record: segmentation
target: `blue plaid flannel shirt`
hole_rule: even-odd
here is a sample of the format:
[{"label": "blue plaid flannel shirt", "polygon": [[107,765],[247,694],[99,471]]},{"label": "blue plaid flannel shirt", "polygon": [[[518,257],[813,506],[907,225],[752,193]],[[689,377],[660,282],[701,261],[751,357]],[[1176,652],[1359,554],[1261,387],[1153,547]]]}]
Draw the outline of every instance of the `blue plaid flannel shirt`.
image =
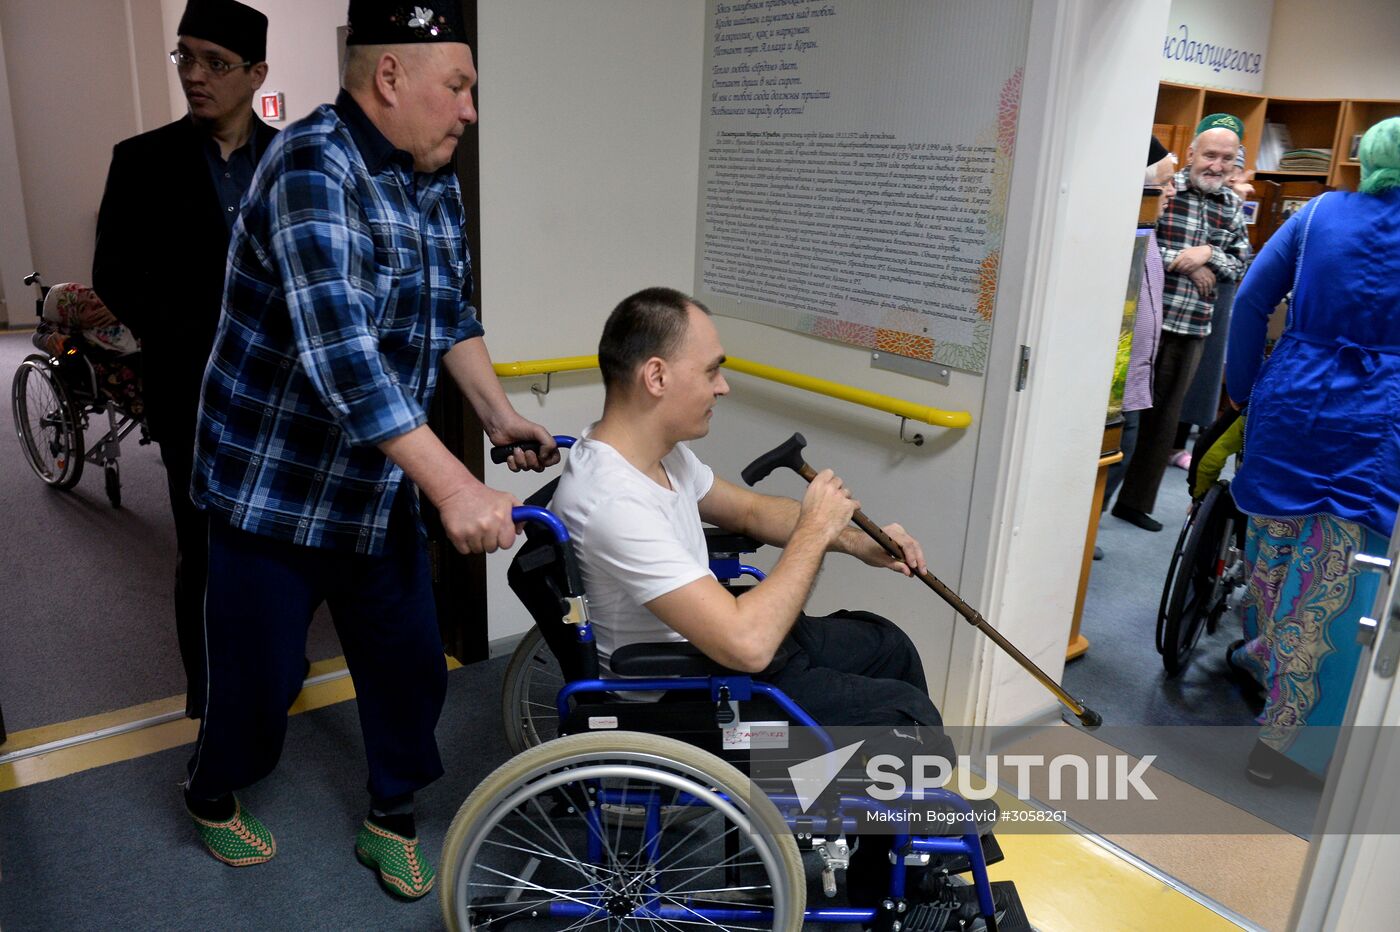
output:
[{"label": "blue plaid flannel shirt", "polygon": [[241,530],[299,544],[374,554],[383,553],[393,501],[405,476],[375,445],[424,424],[443,355],[457,343],[483,334],[469,299],[472,281],[459,186],[451,165],[434,174],[414,174],[410,155],[393,147],[344,91],[333,106],[325,105],[280,133],[261,161],[233,232],[221,319],[203,383],[191,493],[199,506]]}]

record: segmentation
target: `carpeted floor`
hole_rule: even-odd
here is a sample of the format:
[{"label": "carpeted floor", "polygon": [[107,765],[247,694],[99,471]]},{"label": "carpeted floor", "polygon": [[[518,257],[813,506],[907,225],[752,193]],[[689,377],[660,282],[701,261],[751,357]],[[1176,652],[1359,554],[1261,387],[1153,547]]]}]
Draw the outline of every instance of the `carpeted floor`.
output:
[{"label": "carpeted floor", "polygon": [[[4,619],[0,626],[0,707],[11,732],[127,707],[183,693],[185,686],[174,629],[172,588],[175,545],[164,472],[156,445],[139,445],[135,432],[121,445],[123,508],[113,510],[105,496],[102,470],[89,464],[79,484],[70,493],[48,489],[29,468],[15,431],[8,385],[20,362],[34,351],[27,332],[4,332],[0,334],[0,371],[7,397],[0,409],[0,514],[5,518],[0,540],[0,574]],[[307,652],[313,661],[342,653],[324,612],[314,624]],[[106,417],[94,418],[86,435],[92,443],[105,432]]]},{"label": "carpeted floor", "polygon": [[[219,864],[202,847],[183,809],[179,786],[191,748],[187,746],[0,795],[0,927],[7,932],[115,929],[175,930],[239,928],[249,930],[440,929],[437,895],[415,903],[394,901],[355,858],[352,842],[368,802],[356,702],[346,702],[291,718],[282,762],[276,772],[239,796],[268,826],[277,838],[278,855],[268,864],[238,869]],[[435,863],[451,819],[472,788],[508,755],[499,720],[499,697],[505,662],[503,658],[450,673],[447,707],[437,733],[447,774],[418,795],[418,828],[426,850]]]},{"label": "carpeted floor", "polygon": [[[1214,635],[1203,634],[1186,670],[1176,678],[1167,678],[1155,645],[1155,628],[1162,586],[1190,500],[1184,469],[1167,468],[1154,516],[1166,526],[1159,532],[1149,532],[1105,514],[1097,538],[1106,558],[1093,564],[1081,629],[1092,644],[1086,654],[1067,665],[1062,685],[1101,714],[1113,740],[1133,754],[1160,753],[1173,774],[1293,834],[1306,837],[1311,831],[1320,797],[1319,789],[1295,786],[1259,788],[1243,779],[1244,757],[1252,740],[1253,719],[1238,688],[1228,679],[1224,656],[1227,645],[1241,636],[1237,613],[1224,615]],[[1137,733],[1127,726],[1154,726]]]}]

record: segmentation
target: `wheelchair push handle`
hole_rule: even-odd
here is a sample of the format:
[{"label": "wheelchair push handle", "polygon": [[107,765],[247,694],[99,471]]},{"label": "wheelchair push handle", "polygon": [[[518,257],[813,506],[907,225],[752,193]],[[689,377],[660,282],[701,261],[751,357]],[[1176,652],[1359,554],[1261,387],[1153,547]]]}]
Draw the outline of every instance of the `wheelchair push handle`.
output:
[{"label": "wheelchair push handle", "polygon": [[531,523],[545,528],[553,539],[554,549],[562,558],[566,583],[568,591],[564,594],[572,597],[581,596],[584,592],[581,572],[576,559],[568,530],[561,520],[546,508],[530,505],[512,507],[511,519],[518,524]]},{"label": "wheelchair push handle", "polygon": [[547,529],[558,544],[565,544],[570,542],[570,537],[566,527],[560,519],[547,509],[538,506],[525,505],[512,507],[511,518],[516,524],[532,523],[542,525]]},{"label": "wheelchair push handle", "polygon": [[[492,446],[490,450],[490,459],[493,464],[503,464],[514,452],[521,451],[539,453],[542,445],[537,441],[522,441],[509,444]],[[559,448],[568,448],[574,445],[575,438],[564,435],[555,435],[553,439]]]}]

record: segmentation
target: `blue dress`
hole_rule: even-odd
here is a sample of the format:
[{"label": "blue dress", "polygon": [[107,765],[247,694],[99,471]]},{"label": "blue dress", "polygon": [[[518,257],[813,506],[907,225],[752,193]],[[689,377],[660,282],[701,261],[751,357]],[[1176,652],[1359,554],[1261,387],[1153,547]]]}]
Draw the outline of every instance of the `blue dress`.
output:
[{"label": "blue dress", "polygon": [[[1235,402],[1250,401],[1244,462],[1232,488],[1238,506],[1249,514],[1267,516],[1327,514],[1358,523],[1389,538],[1400,499],[1400,189],[1379,195],[1333,192],[1315,199],[1271,237],[1243,281],[1236,298],[1227,363],[1227,387]],[[1260,366],[1268,315],[1291,288],[1294,293],[1287,329],[1270,358]]]},{"label": "blue dress", "polygon": [[[1377,578],[1354,571],[1350,560],[1356,553],[1385,554],[1400,494],[1400,190],[1381,195],[1330,193],[1311,202],[1271,238],[1240,286],[1228,351],[1227,382],[1232,399],[1249,402],[1242,464],[1231,489],[1240,508],[1251,516],[1245,555],[1252,568],[1243,605],[1244,641],[1232,651],[1231,662],[1252,672],[1267,690],[1260,741],[1317,774],[1323,773],[1331,756],[1361,652],[1356,637],[1359,620],[1375,598]],[[1273,307],[1292,288],[1293,298],[1288,327],[1270,358],[1260,366],[1267,319]]]}]

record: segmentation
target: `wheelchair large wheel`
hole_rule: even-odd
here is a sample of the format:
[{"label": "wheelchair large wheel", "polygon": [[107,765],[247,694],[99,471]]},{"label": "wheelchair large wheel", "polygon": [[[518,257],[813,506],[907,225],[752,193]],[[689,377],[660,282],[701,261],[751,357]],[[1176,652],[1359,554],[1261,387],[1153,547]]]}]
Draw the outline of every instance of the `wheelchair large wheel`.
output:
[{"label": "wheelchair large wheel", "polygon": [[1157,630],[1157,646],[1168,676],[1178,676],[1185,668],[1207,621],[1212,625],[1224,608],[1234,567],[1227,556],[1234,544],[1237,514],[1225,482],[1214,484],[1200,502],[1196,503],[1178,541],[1160,602]]},{"label": "wheelchair large wheel", "polygon": [[70,490],[81,478],[85,461],[85,454],[81,415],[69,392],[44,356],[32,355],[25,359],[15,373],[12,385],[12,406],[17,435],[30,465],[38,477],[53,488]]},{"label": "wheelchair large wheel", "polygon": [[[800,930],[807,896],[803,867],[793,836],[775,807],[742,773],[715,756],[673,739],[633,732],[571,735],[532,748],[498,768],[469,795],[451,824],[442,853],[440,898],[447,927],[454,930],[509,928],[553,932],[563,928],[656,929],[705,926],[729,929]],[[649,802],[650,816],[640,827],[603,819],[596,811],[606,798]],[[682,822],[673,816],[683,801],[702,815]]]},{"label": "wheelchair large wheel", "polygon": [[558,736],[558,716],[555,702],[558,691],[566,684],[562,671],[537,626],[532,626],[513,652],[505,673],[502,695],[502,715],[507,743],[513,753],[517,754]]}]

